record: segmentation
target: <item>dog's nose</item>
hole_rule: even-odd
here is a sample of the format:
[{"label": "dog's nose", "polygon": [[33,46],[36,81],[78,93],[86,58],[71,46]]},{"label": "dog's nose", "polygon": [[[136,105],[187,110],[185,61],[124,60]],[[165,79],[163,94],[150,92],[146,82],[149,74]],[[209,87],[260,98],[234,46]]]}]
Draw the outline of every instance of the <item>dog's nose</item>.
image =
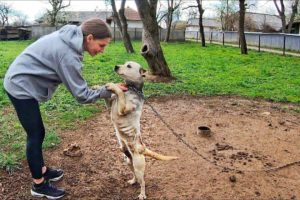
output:
[{"label": "dog's nose", "polygon": [[118,71],[119,68],[120,67],[116,65],[114,70],[117,71]]}]

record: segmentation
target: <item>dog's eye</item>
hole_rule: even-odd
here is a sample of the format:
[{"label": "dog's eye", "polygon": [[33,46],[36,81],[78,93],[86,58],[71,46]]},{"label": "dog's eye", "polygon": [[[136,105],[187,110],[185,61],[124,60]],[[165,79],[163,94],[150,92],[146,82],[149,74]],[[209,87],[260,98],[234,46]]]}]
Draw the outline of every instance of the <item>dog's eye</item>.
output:
[{"label": "dog's eye", "polygon": [[132,68],[131,65],[127,65],[127,68]]}]

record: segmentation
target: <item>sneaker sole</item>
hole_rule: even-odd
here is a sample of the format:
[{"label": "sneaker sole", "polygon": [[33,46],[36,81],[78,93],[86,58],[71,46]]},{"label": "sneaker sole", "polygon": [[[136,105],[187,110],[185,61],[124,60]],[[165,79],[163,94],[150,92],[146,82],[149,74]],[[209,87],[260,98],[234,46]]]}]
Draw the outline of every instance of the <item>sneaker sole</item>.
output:
[{"label": "sneaker sole", "polygon": [[37,193],[32,190],[31,191],[31,195],[34,197],[40,197],[38,198],[46,197],[48,199],[54,200],[62,198],[64,195],[63,195],[56,197],[50,196],[43,194]]},{"label": "sneaker sole", "polygon": [[48,180],[54,182],[56,181],[59,181],[64,175],[63,173],[61,176],[51,179]]}]

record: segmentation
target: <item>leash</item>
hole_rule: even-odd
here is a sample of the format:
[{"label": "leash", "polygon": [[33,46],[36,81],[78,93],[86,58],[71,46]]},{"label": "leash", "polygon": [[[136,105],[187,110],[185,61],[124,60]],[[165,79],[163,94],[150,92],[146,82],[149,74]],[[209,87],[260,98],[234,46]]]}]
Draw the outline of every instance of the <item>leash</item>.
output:
[{"label": "leash", "polygon": [[175,137],[185,145],[192,151],[197,155],[209,163],[217,167],[222,169],[222,173],[223,172],[233,171],[238,173],[249,172],[268,172],[277,171],[286,167],[287,167],[298,164],[300,165],[300,160],[298,161],[293,162],[280,166],[272,168],[267,169],[255,170],[242,170],[235,168],[225,166],[218,164],[214,161],[212,161],[197,151],[196,152],[196,148],[191,145],[180,136],[164,119],[160,114],[149,102],[150,101],[145,101],[145,105],[146,103],[160,120],[171,132]]}]

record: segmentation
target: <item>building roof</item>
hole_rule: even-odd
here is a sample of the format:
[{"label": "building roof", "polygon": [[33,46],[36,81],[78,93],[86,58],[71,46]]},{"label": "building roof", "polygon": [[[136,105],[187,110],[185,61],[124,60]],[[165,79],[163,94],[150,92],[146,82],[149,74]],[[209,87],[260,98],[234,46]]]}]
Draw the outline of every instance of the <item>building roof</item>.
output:
[{"label": "building roof", "polygon": [[125,16],[127,20],[136,21],[140,21],[141,19],[139,13],[135,10],[129,7],[126,7],[125,10]]},{"label": "building roof", "polygon": [[[221,28],[221,21],[220,23],[217,19],[207,18],[203,18],[203,26],[206,27]],[[189,19],[187,23],[187,26],[199,26],[199,18],[191,18],[193,19]]]},{"label": "building roof", "polygon": [[108,18],[112,15],[112,12],[108,11],[65,11],[65,18],[67,22],[78,22],[80,23],[90,18],[97,17],[95,18],[99,18],[105,21]]},{"label": "building roof", "polygon": [[172,28],[173,28],[177,30],[182,30],[186,29],[187,23],[187,21],[179,20],[172,22]]}]

